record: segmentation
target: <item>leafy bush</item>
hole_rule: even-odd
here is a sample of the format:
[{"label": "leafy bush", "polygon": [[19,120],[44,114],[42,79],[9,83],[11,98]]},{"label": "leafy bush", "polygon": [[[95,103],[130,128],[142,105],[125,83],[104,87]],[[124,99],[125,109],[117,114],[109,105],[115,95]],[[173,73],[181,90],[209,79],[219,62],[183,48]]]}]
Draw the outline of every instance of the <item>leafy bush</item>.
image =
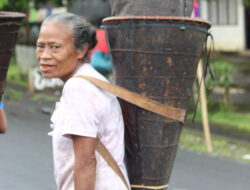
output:
[{"label": "leafy bush", "polygon": [[230,89],[233,83],[233,71],[232,64],[231,66],[228,62],[222,61],[218,61],[217,68],[217,85],[223,87],[225,89],[224,92],[223,98],[223,102],[226,106],[230,106],[231,105],[230,94]]},{"label": "leafy bush", "polygon": [[[233,82],[233,69],[232,65],[228,62],[223,60],[216,60],[213,66],[214,68],[215,80],[212,80],[210,76],[206,79],[206,83],[209,88],[214,87],[220,87],[224,89],[223,97],[221,102],[220,104],[220,108],[225,111],[226,111],[232,108],[232,106],[230,96],[230,90],[232,86]],[[213,91],[207,91],[207,95],[208,99],[212,96]],[[209,107],[211,104],[213,108],[214,107],[213,103],[212,103],[209,101]]]},{"label": "leafy bush", "polygon": [[23,86],[27,86],[28,84],[28,77],[27,75],[23,75],[21,74],[20,69],[16,63],[15,60],[15,56],[12,56],[12,58],[10,62],[9,69],[8,67],[7,81],[10,82]]}]

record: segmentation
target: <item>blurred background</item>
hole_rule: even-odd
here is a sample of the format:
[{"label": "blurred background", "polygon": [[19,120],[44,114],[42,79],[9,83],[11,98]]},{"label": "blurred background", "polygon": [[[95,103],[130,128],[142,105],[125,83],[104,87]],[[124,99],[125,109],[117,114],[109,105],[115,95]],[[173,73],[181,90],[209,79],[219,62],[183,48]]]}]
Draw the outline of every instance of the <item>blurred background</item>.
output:
[{"label": "blurred background", "polygon": [[[208,151],[208,145],[205,141],[201,106],[195,107],[199,97],[199,82],[195,82],[193,90],[194,95],[191,101],[187,121],[182,134],[180,145],[181,150],[208,154],[213,157],[230,160],[234,163],[239,163],[250,169],[250,0],[196,0],[194,6],[193,16],[199,18],[210,21],[212,25],[210,32],[214,38],[208,40],[207,47],[211,50],[209,61],[215,79],[208,76],[205,80],[206,88],[206,96],[209,126],[211,134],[212,151]],[[24,135],[25,140],[46,135],[49,130],[49,116],[55,103],[60,97],[63,83],[58,79],[47,79],[43,78],[38,68],[38,63],[35,57],[36,42],[41,23],[45,18],[51,14],[70,11],[84,17],[97,28],[98,45],[92,51],[90,55],[91,64],[100,72],[114,82],[112,63],[109,53],[104,31],[100,28],[102,19],[111,15],[109,0],[0,0],[0,11],[13,11],[22,12],[27,15],[19,31],[17,43],[11,60],[7,78],[8,84],[3,97],[6,106],[7,116],[10,121],[9,129],[6,134],[0,136],[0,154],[7,154],[11,150],[19,151],[17,146],[6,148],[5,142],[16,139],[16,135],[23,136],[22,132],[31,133],[33,137]],[[50,138],[41,139],[41,145],[45,141],[45,145],[42,150],[50,156],[50,142]],[[45,175],[52,171],[50,161],[47,166],[49,170],[43,171],[41,168],[37,169]],[[40,159],[46,163],[52,157],[44,156]],[[31,126],[36,124],[44,128],[38,130]],[[181,189],[195,190],[195,187],[189,189],[185,183]],[[175,177],[175,171],[179,171],[178,167],[174,172],[174,184],[179,184]],[[37,151],[37,160],[41,154],[35,147],[33,151]],[[247,190],[235,186],[233,190]],[[53,180],[53,175],[43,180]],[[195,123],[191,120],[196,112]],[[7,155],[5,160],[0,160],[3,164],[8,159]],[[31,143],[27,142],[21,148],[25,149],[26,145]],[[21,123],[26,119],[31,123]],[[46,188],[55,187],[52,181],[51,186]],[[11,180],[11,176],[5,180]],[[239,183],[247,183],[247,180]],[[186,155],[179,153],[182,157]],[[213,188],[217,189],[227,189],[225,188]]]}]

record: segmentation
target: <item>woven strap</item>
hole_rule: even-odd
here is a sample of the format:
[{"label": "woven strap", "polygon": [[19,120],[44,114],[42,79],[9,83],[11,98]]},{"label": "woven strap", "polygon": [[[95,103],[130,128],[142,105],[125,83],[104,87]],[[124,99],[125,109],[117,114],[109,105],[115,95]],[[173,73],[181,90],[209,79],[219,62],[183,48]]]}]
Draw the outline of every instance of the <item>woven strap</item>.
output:
[{"label": "woven strap", "polygon": [[[120,178],[128,190],[130,190],[130,186],[127,182],[123,174],[113,157],[106,148],[103,144],[99,139],[97,139],[97,143],[96,148],[97,151],[103,158],[107,163]],[[79,77],[81,78],[85,77],[83,76]]]},{"label": "woven strap", "polygon": [[106,148],[98,138],[97,140],[97,144],[96,148],[97,152],[101,155],[108,164],[120,178],[123,182],[127,188],[129,190],[130,190],[130,187],[125,178],[122,172],[116,162],[112,156]]},{"label": "woven strap", "polygon": [[175,120],[179,121],[184,122],[185,118],[186,111],[182,109],[177,108],[166,105],[161,104],[155,101],[145,97],[141,95],[128,90],[119,86],[111,84],[95,78],[93,77],[78,75],[79,76],[75,76],[75,77],[84,79],[89,81],[99,87],[111,93],[124,100],[147,110],[155,113],[169,118]]}]

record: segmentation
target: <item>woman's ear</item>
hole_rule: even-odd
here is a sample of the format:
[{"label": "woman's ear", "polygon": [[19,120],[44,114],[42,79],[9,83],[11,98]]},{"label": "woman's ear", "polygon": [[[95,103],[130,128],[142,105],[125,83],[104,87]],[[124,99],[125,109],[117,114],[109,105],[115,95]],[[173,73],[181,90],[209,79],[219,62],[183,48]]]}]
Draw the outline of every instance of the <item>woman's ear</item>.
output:
[{"label": "woman's ear", "polygon": [[81,50],[77,50],[79,51],[78,57],[76,58],[80,59],[83,59],[87,52],[89,47],[89,45],[90,44],[86,43],[85,44]]}]

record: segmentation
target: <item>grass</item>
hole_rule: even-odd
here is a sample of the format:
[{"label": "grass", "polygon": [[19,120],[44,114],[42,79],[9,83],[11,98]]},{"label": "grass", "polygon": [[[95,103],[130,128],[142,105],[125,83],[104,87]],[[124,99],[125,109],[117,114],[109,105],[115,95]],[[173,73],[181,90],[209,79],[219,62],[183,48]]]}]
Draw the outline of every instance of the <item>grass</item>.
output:
[{"label": "grass", "polygon": [[21,91],[10,88],[7,87],[4,92],[4,98],[8,100],[15,101],[19,101],[23,99],[25,95],[25,93]]},{"label": "grass", "polygon": [[[248,158],[250,155],[250,144],[246,144],[239,141],[237,141],[230,139],[223,138],[218,136],[212,135],[212,143],[213,151],[211,155],[240,161],[250,163],[250,158]],[[180,147],[190,150],[195,151],[206,153],[207,153],[206,145],[205,142],[204,137],[202,133],[184,128],[180,139]]]},{"label": "grass", "polygon": [[[215,112],[215,111],[208,112],[209,121],[212,123],[217,124],[218,124],[223,127],[224,126],[229,129],[233,128],[236,130],[243,131],[241,132],[248,133],[250,136],[250,112],[246,112],[242,113],[233,111],[223,111],[219,110]],[[201,111],[197,111],[196,121],[201,122]],[[187,116],[190,120],[193,115],[193,113],[191,113]]]},{"label": "grass", "polygon": [[31,100],[34,101],[43,101],[50,102],[54,102],[58,101],[59,97],[54,95],[45,94],[41,93],[34,93],[33,95],[32,93]]},{"label": "grass", "polygon": [[28,84],[28,76],[26,75],[22,75],[19,68],[17,64],[16,63],[14,55],[11,59],[10,64],[8,70],[7,77],[7,81],[23,86],[27,86]]},{"label": "grass", "polygon": [[[10,83],[11,83],[25,87],[27,87],[28,81],[28,76],[22,75],[18,66],[16,63],[16,61],[15,56],[12,56],[9,66],[7,76],[7,84]],[[9,87],[8,88],[8,84],[4,91],[4,98],[8,100],[17,101],[21,100],[24,98],[25,94],[23,91],[14,89]]]},{"label": "grass", "polygon": [[233,126],[237,127],[240,130],[246,131],[250,133],[250,113],[246,113],[228,112],[217,112],[209,115],[210,119],[212,122],[224,125]]}]

